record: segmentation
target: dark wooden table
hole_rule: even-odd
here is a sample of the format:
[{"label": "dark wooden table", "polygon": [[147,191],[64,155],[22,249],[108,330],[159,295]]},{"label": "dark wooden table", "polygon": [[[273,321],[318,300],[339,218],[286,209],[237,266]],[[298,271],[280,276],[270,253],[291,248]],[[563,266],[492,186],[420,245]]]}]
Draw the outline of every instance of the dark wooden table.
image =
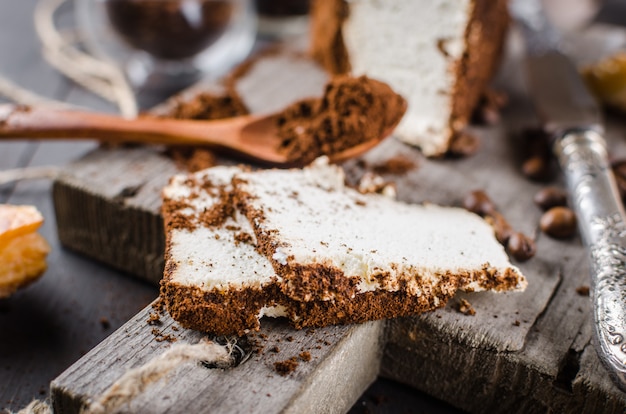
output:
[{"label": "dark wooden table", "polygon": [[[156,287],[64,249],[58,242],[51,196],[51,184],[48,179],[0,185],[0,203],[35,205],[43,214],[46,221],[40,231],[53,248],[48,258],[49,268],[42,279],[8,299],[0,299],[0,411],[17,411],[35,398],[45,399],[49,396],[49,382],[158,296]],[[83,89],[57,72],[43,59],[33,23],[33,11],[37,0],[0,1],[0,74],[23,87],[50,98],[107,112],[115,111],[114,106]],[[0,143],[0,170],[31,166],[64,165],[97,146],[95,142],[64,142],[12,141]],[[449,406],[405,386],[381,379],[375,383],[352,409],[356,412],[458,412]],[[62,18],[71,18],[71,11],[68,7],[62,14]]]}]

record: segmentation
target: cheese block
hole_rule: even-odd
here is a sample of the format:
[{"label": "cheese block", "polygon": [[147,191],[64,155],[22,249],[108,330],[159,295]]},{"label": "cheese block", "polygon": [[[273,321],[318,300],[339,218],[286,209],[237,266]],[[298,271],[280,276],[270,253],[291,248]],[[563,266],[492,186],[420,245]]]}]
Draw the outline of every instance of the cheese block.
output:
[{"label": "cheese block", "polygon": [[184,326],[217,334],[241,334],[251,329],[258,329],[260,316],[286,316],[297,328],[364,321],[416,314],[443,306],[456,291],[523,290],[527,282],[517,268],[511,265],[504,250],[495,238],[493,229],[480,217],[461,208],[406,204],[380,194],[363,194],[345,185],[343,170],[320,160],[305,169],[246,171],[233,167],[216,167],[188,176],[176,176],[164,190],[164,212],[167,242],[166,265],[161,294],[171,315]]},{"label": "cheese block", "polygon": [[8,297],[20,288],[24,287],[36,280],[44,273],[47,267],[46,258],[50,248],[44,238],[36,232],[43,222],[43,218],[39,211],[33,206],[21,206],[0,204],[0,298]]}]

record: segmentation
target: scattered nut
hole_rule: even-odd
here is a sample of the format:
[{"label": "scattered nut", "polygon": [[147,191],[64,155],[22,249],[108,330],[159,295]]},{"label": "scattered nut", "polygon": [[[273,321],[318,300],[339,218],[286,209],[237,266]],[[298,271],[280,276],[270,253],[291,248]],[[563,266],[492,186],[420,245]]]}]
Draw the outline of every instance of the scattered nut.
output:
[{"label": "scattered nut", "polygon": [[504,217],[504,216],[497,211],[495,205],[484,191],[480,190],[475,190],[468,194],[463,201],[463,206],[468,210],[480,215],[493,227],[496,238],[500,244],[507,247],[510,254],[518,261],[524,261],[529,259],[534,256],[536,249],[534,241],[523,234],[514,230]]},{"label": "scattered nut", "polygon": [[566,207],[562,207],[554,207],[545,212],[540,219],[540,227],[543,232],[548,235],[555,238],[567,238],[573,236],[576,232],[576,224],[577,222],[575,213],[570,209]]},{"label": "scattered nut", "polygon": [[552,157],[549,144],[549,137],[543,129],[528,129],[523,131],[524,147],[526,151],[526,157],[522,167],[522,173],[528,178],[535,181],[545,181],[551,178],[552,174],[551,161]]},{"label": "scattered nut", "polygon": [[492,125],[497,123],[500,119],[501,108],[507,104],[508,98],[507,94],[502,92],[488,89],[483,92],[471,118],[472,123],[482,125]]},{"label": "scattered nut", "polygon": [[576,293],[581,296],[589,296],[590,292],[590,287],[586,285],[581,285],[576,288]]},{"label": "scattered nut", "polygon": [[464,198],[463,203],[464,208],[479,215],[483,216],[491,213],[495,211],[495,206],[491,200],[485,192],[481,190],[475,190],[470,193]]},{"label": "scattered nut", "polygon": [[474,154],[479,150],[480,142],[477,137],[468,133],[464,132],[459,132],[452,140],[449,147],[448,154],[454,157],[465,157],[470,156]]},{"label": "scattered nut", "polygon": [[543,157],[535,155],[527,159],[522,165],[522,173],[528,178],[532,180],[539,181],[544,181],[549,178],[550,174],[549,162]]},{"label": "scattered nut", "polygon": [[509,252],[516,260],[520,261],[524,261],[528,260],[534,256],[536,252],[536,246],[534,241],[520,232],[515,232],[508,238],[507,248]]},{"label": "scattered nut", "polygon": [[507,245],[509,238],[513,235],[514,231],[510,225],[506,220],[503,215],[493,210],[485,219],[491,224],[494,229],[497,240],[503,245]]},{"label": "scattered nut", "polygon": [[557,187],[551,186],[545,188],[541,190],[536,193],[533,199],[536,205],[540,207],[544,211],[548,210],[553,207],[560,206],[566,206],[567,202],[567,193],[563,190]]},{"label": "scattered nut", "polygon": [[465,299],[461,299],[458,305],[458,311],[466,315],[474,316],[476,313],[475,309],[472,306],[470,302]]}]

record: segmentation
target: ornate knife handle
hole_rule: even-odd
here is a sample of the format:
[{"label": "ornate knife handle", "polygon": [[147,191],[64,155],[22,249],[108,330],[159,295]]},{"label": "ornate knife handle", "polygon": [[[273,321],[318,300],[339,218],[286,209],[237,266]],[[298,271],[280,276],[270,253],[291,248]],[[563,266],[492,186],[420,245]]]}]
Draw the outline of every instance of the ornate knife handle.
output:
[{"label": "ornate knife handle", "polygon": [[605,141],[601,134],[594,130],[586,130],[569,131],[557,138],[554,144],[554,151],[562,168],[577,216],[582,238],[590,253],[591,281],[591,294],[594,311],[596,342],[596,349],[600,358],[610,371],[620,388],[626,391],[626,226],[624,209],[620,200],[612,170],[609,166]]}]

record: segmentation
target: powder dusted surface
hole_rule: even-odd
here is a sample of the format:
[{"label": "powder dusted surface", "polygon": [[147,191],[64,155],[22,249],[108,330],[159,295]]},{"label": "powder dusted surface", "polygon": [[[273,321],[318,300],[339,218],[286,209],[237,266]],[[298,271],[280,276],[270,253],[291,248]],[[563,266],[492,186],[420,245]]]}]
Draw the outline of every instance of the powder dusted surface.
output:
[{"label": "powder dusted surface", "polygon": [[265,284],[270,283],[274,273],[270,263],[255,250],[254,237],[249,222],[238,214],[225,197],[230,189],[230,182],[234,174],[242,171],[237,167],[215,167],[210,170],[210,175],[199,173],[192,178],[182,175],[175,176],[163,191],[165,209],[176,209],[166,214],[169,236],[167,265],[171,268],[170,277],[178,283],[196,286],[204,290],[216,289],[220,290],[239,289],[244,286],[258,288]]},{"label": "powder dusted surface", "polygon": [[346,76],[337,76],[327,84],[322,98],[302,100],[293,104],[281,112],[278,119],[278,134],[282,139],[280,151],[288,155],[289,159],[300,160],[306,163],[310,162],[319,155],[331,155],[364,142],[382,139],[401,120],[406,108],[404,99],[384,83],[362,76],[357,78]]},{"label": "powder dusted surface", "polygon": [[344,290],[335,285],[321,285],[317,280],[304,287],[293,281],[293,289],[289,294],[299,300],[329,300],[335,297],[380,289],[396,291],[402,288],[418,296],[426,294],[443,278],[453,275],[461,275],[457,288],[472,290],[500,289],[522,289],[526,282],[517,269],[511,266],[505,251],[495,238],[493,229],[480,217],[463,209],[401,203],[378,194],[362,194],[344,186],[343,171],[337,166],[315,165],[300,171],[270,170],[238,174],[236,189],[256,232],[265,254],[272,258],[277,272],[286,279],[298,279],[316,272],[325,273],[333,280],[351,281]]},{"label": "powder dusted surface", "polygon": [[245,171],[237,167],[214,167],[192,175],[174,177],[164,192],[164,211],[167,240],[165,275],[161,285],[161,295],[172,317],[186,327],[222,335],[239,334],[258,328],[261,316],[286,316],[295,327],[322,326],[411,315],[440,307],[459,290],[523,290],[526,282],[517,269],[511,266],[502,248],[496,241],[491,228],[477,216],[462,209],[431,206],[408,205],[377,194],[362,194],[345,186],[343,171],[320,160],[305,169]]}]

